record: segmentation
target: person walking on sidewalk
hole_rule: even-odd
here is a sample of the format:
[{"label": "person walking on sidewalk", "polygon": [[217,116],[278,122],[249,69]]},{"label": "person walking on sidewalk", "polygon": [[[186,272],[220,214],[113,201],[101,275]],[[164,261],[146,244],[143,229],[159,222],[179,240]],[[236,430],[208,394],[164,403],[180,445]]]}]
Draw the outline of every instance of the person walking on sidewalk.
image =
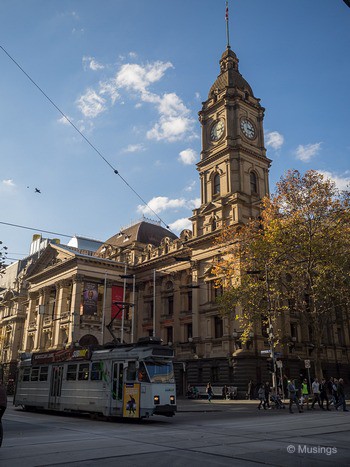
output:
[{"label": "person walking on sidewalk", "polygon": [[210,382],[209,381],[206,388],[206,392],[208,397],[208,402],[211,402],[211,400],[213,396],[213,390]]},{"label": "person walking on sidewalk", "polygon": [[258,398],[260,401],[259,405],[258,406],[259,411],[263,405],[263,409],[267,410],[266,409],[266,403],[265,392],[265,388],[263,384],[261,384],[258,391]]},{"label": "person walking on sidewalk", "polygon": [[317,378],[316,377],[314,381],[312,384],[313,400],[311,406],[312,411],[314,408],[315,403],[317,402],[320,408],[321,409],[325,410],[321,403],[320,396],[320,385]]},{"label": "person walking on sidewalk", "polygon": [[326,410],[330,411],[329,405],[329,401],[327,393],[327,384],[325,378],[323,378],[319,386],[320,391],[320,395],[321,405],[323,409],[324,407],[324,401],[326,401]]},{"label": "person walking on sidewalk", "polygon": [[293,413],[292,408],[293,403],[294,403],[298,406],[297,407],[300,414],[302,411],[301,406],[300,408],[299,401],[297,395],[296,387],[295,386],[294,381],[289,380],[288,383],[287,388],[288,392],[288,396],[290,400],[289,405],[289,412],[292,413]]},{"label": "person walking on sidewalk", "polygon": [[337,390],[338,398],[338,402],[335,406],[336,410],[342,405],[343,407],[343,411],[347,412],[348,410],[346,407],[345,393],[344,388],[344,382],[342,378],[340,378],[338,382]]},{"label": "person walking on sidewalk", "polygon": [[308,411],[309,409],[309,391],[307,381],[308,380],[304,379],[301,385],[301,403],[302,407],[303,405],[306,401],[307,409]]}]

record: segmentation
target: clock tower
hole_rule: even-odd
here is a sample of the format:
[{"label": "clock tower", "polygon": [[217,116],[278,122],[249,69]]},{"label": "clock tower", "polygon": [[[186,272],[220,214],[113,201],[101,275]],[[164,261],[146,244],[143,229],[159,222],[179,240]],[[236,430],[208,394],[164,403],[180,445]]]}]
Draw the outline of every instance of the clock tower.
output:
[{"label": "clock tower", "polygon": [[248,222],[249,218],[259,215],[259,207],[261,199],[269,193],[268,182],[268,173],[271,160],[266,157],[263,128],[264,109],[260,104],[260,99],[256,98],[250,86],[240,73],[238,66],[239,60],[228,44],[220,60],[220,74],[210,89],[208,98],[202,105],[202,110],[198,113],[202,128],[202,148],[200,162],[196,165],[200,175],[201,189],[201,206],[193,211],[192,221],[194,237],[206,235],[224,226]]}]

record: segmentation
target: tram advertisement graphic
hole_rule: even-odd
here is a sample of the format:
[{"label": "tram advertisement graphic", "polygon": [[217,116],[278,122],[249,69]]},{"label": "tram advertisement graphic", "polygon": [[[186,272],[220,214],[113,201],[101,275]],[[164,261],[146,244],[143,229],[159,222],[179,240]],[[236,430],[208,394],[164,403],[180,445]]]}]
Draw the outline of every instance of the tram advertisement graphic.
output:
[{"label": "tram advertisement graphic", "polygon": [[134,418],[140,418],[140,384],[136,383],[125,383],[123,392],[124,396],[123,403],[123,417]]},{"label": "tram advertisement graphic", "polygon": [[83,314],[86,315],[96,315],[97,313],[98,290],[98,283],[86,282],[84,283],[83,300]]}]

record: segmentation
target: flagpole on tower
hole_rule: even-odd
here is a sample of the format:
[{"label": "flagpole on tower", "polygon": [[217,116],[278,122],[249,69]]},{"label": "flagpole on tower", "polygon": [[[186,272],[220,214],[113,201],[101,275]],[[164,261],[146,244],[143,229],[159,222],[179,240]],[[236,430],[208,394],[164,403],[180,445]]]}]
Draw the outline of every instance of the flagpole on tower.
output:
[{"label": "flagpole on tower", "polygon": [[229,15],[228,0],[226,0],[226,10],[225,14],[226,24],[226,28],[227,44],[227,48],[230,49],[229,36]]}]

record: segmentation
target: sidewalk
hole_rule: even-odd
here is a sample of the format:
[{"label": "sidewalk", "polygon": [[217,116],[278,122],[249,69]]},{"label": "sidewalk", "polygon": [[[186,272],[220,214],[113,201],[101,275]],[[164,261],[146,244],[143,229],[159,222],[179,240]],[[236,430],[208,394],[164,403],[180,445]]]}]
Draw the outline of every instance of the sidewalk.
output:
[{"label": "sidewalk", "polygon": [[228,407],[243,407],[256,406],[259,404],[259,400],[232,400],[214,399],[210,402],[206,399],[189,399],[183,396],[179,396],[177,399],[177,412],[213,412],[224,411]]}]

